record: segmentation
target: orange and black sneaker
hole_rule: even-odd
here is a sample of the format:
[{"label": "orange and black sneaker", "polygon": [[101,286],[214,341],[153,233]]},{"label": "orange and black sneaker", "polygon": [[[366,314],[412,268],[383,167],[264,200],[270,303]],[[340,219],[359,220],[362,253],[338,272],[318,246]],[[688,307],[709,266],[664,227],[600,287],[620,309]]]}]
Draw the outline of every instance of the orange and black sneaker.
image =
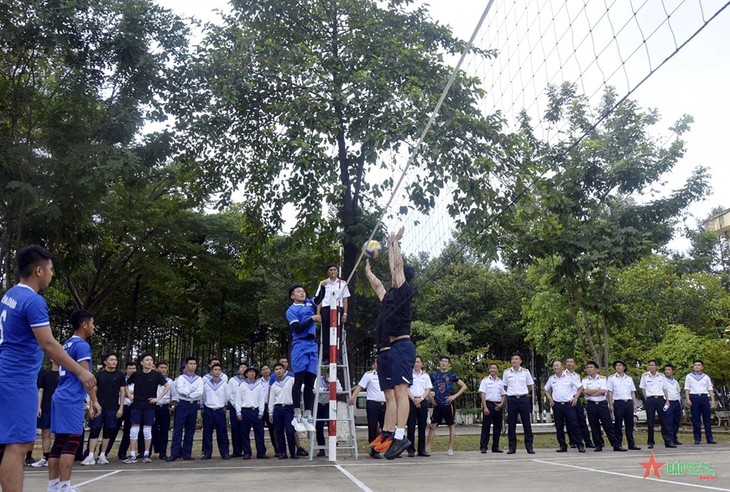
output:
[{"label": "orange and black sneaker", "polygon": [[376,452],[381,453],[385,453],[390,447],[393,442],[393,436],[389,435],[388,435],[382,440],[383,441],[373,448]]},{"label": "orange and black sneaker", "polygon": [[369,446],[373,448],[380,444],[384,439],[388,435],[383,432],[381,432],[373,441],[369,443]]}]

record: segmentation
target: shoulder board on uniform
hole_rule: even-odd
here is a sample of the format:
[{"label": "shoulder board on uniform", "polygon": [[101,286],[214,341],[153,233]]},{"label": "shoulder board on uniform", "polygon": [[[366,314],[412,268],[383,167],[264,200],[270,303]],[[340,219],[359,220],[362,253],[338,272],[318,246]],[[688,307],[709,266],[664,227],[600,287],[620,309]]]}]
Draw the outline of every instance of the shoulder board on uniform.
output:
[{"label": "shoulder board on uniform", "polygon": [[602,375],[599,375],[599,379],[606,379],[606,376]]},{"label": "shoulder board on uniform", "polygon": [[648,370],[647,372],[645,372],[641,375],[643,376],[641,377],[646,376],[650,375],[650,373]]}]

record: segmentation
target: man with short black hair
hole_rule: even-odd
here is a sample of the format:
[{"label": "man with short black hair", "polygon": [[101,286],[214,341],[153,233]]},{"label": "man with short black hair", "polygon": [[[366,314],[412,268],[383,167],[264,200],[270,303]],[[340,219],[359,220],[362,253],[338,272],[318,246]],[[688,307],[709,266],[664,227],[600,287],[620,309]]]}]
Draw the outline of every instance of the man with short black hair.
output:
[{"label": "man with short black hair", "polygon": [[295,432],[292,422],[294,420],[293,391],[293,387],[295,383],[295,379],[287,374],[282,363],[277,363],[274,368],[277,379],[270,387],[269,402],[269,406],[274,409],[273,414],[271,418],[274,423],[277,434],[279,454],[278,459],[287,459],[287,444],[291,459],[298,459],[297,451],[294,439]]},{"label": "man with short black hair", "polygon": [[[51,449],[48,462],[49,479],[48,491],[73,492],[77,490],[71,486],[71,473],[77,450],[83,443],[85,403],[87,393],[90,399],[89,415],[92,419],[102,411],[96,396],[96,388],[85,389],[83,384],[76,376],[61,365],[59,369],[59,381],[57,389],[52,397],[51,430],[55,435],[54,443]],[[64,348],[73,359],[85,369],[92,368],[91,348],[87,340],[94,332],[94,320],[92,314],[87,311],[77,311],[71,314],[70,320],[74,333],[64,344]]]},{"label": "man with short black hair", "polygon": [[433,385],[430,376],[422,368],[422,360],[420,356],[416,356],[413,372],[413,383],[409,388],[409,396],[411,403],[408,422],[408,440],[412,443],[407,452],[409,457],[415,456],[416,448],[414,445],[416,441],[416,427],[418,427],[418,443],[417,450],[419,456],[430,456],[426,451],[426,431],[428,427],[428,411],[430,395],[433,389]]},{"label": "man with short black hair", "polygon": [[[142,370],[134,373],[128,380],[127,395],[132,400],[130,421],[132,425],[130,429],[130,440],[136,443],[141,426],[144,434],[144,446],[143,463],[151,463],[150,452],[152,441],[152,427],[155,421],[155,410],[158,399],[158,385],[165,387],[159,396],[163,397],[170,391],[171,386],[163,375],[154,369],[154,360],[151,353],[144,353],[139,360]],[[137,463],[136,450],[132,449],[128,458],[123,461],[127,464]],[[133,394],[129,388],[134,385]]]},{"label": "man with short black hair", "polygon": [[623,360],[615,360],[614,365],[615,373],[608,378],[606,386],[608,395],[609,409],[614,413],[614,433],[619,444],[622,443],[622,425],[625,426],[626,437],[629,450],[640,450],[641,448],[636,446],[633,435],[634,425],[633,415],[638,411],[638,407],[636,399],[636,389],[632,378],[625,374],[626,364]]},{"label": "man with short black hair", "polygon": [[51,330],[46,301],[37,293],[49,286],[53,276],[53,264],[50,252],[39,246],[30,246],[20,250],[16,258],[19,283],[7,291],[0,300],[0,314],[3,341],[0,345],[0,379],[3,383],[3,389],[0,393],[0,462],[0,487],[5,492],[21,492],[23,488],[23,466],[26,453],[31,450],[36,437],[37,393],[35,385],[27,385],[27,378],[17,378],[19,368],[34,379],[39,374],[44,353],[78,378],[86,389],[92,389],[96,383],[93,374],[73,360],[55,339]]},{"label": "man with short black hair", "polygon": [[[117,451],[118,456],[120,460],[126,460],[129,456],[127,455],[130,445],[130,430],[132,426],[131,419],[131,411],[132,399],[127,397],[127,389],[133,393],[134,386],[127,384],[124,389],[125,393],[123,402],[124,408],[123,407],[122,424],[123,428],[121,441]],[[132,361],[128,361],[125,365],[125,381],[128,382],[130,378],[137,370],[137,364]],[[143,435],[139,435],[139,441],[133,444],[141,454],[144,450]]]},{"label": "man with short black hair", "polygon": [[[289,293],[292,303],[285,313],[291,331],[292,341],[291,349],[292,367],[295,379],[293,388],[294,424],[298,431],[314,431],[315,429],[312,417],[314,398],[313,389],[317,374],[318,358],[318,345],[316,339],[316,323],[321,321],[321,316],[314,313],[324,294],[324,289],[319,292],[319,297],[308,299],[302,284],[295,284],[289,288]],[[302,390],[304,394],[304,412],[302,413],[300,406],[302,398]]]},{"label": "man with short black hair", "polygon": [[670,442],[676,446],[682,444],[678,439],[678,433],[681,421],[682,414],[681,401],[681,391],[679,383],[674,377],[675,367],[671,364],[665,364],[664,369],[665,380],[664,383],[664,388],[667,394],[667,404],[665,408],[666,426],[668,435]]},{"label": "man with short black hair", "polygon": [[[127,382],[124,374],[117,370],[118,356],[114,353],[110,353],[103,356],[103,368],[96,373],[97,385],[97,397],[102,410],[99,415],[89,421],[90,433],[88,445],[89,454],[80,464],[87,466],[98,464],[108,464],[107,454],[111,449],[123,416]],[[102,444],[98,460],[93,459],[99,436],[103,428],[103,435]]]},{"label": "man with short black hair", "polygon": [[59,369],[55,361],[51,360],[52,367],[41,374],[38,379],[38,427],[41,431],[43,457],[30,465],[34,467],[44,467],[48,466],[47,461],[50,453],[51,441],[50,429],[51,425],[51,399],[58,385],[59,373]]},{"label": "man with short black hair", "polygon": [[706,439],[708,444],[714,444],[718,443],[714,440],[711,427],[711,408],[716,407],[713,384],[709,376],[704,373],[704,362],[698,359],[693,362],[693,371],[686,376],[684,389],[685,393],[686,403],[690,407],[692,418],[694,441],[696,445],[701,444],[702,430],[702,424],[704,424]]},{"label": "man with short black hair", "polygon": [[203,453],[202,460],[211,460],[213,448],[212,439],[213,430],[215,430],[217,443],[221,458],[225,460],[230,459],[229,444],[226,422],[226,407],[230,398],[228,384],[221,379],[222,369],[220,364],[215,363],[210,369],[211,378],[204,378],[202,402],[204,408],[202,449]]},{"label": "man with short black hair", "polygon": [[604,445],[604,441],[601,432],[602,426],[614,451],[623,452],[628,451],[621,446],[621,442],[615,434],[607,399],[607,387],[606,378],[599,374],[600,367],[596,361],[588,361],[586,365],[587,377],[582,380],[583,393],[586,399],[587,412],[590,426],[595,447],[593,452],[601,452]]},{"label": "man with short black hair", "polygon": [[[455,439],[455,411],[453,402],[467,390],[466,384],[455,373],[451,371],[451,362],[449,356],[442,356],[439,363],[440,365],[439,371],[432,372],[430,377],[432,381],[435,404],[431,418],[431,422],[428,435],[428,442],[426,446],[426,453],[430,454],[433,441],[437,427],[442,421],[449,427],[449,445],[446,455],[453,456],[453,450]],[[454,384],[458,384],[459,388],[456,394],[452,394],[452,389]]]},{"label": "man with short black hair", "polygon": [[[383,429],[386,406],[385,397],[380,385],[380,378],[378,372],[378,359],[376,358],[371,361],[371,370],[364,373],[359,382],[353,390],[351,396],[348,401],[348,405],[355,405],[358,396],[361,391],[365,390],[367,395],[366,402],[366,412],[368,432],[368,442],[372,443],[378,436],[378,428]],[[380,459],[381,457],[379,452],[375,450],[371,443],[370,456],[374,459]]]},{"label": "man with short black hair", "polygon": [[[387,292],[382,282],[371,271],[369,260],[366,261],[365,272],[371,287],[381,301],[381,308],[378,320],[378,340],[387,335],[390,349],[379,358],[381,377],[380,385],[386,397],[386,415],[381,442],[373,443],[377,452],[383,452],[386,459],[396,459],[412,445],[406,435],[410,403],[408,388],[412,383],[413,368],[416,356],[415,346],[411,340],[412,300],[415,292],[410,284],[414,274],[413,269],[407,265],[401,252],[400,241],[405,233],[402,226],[397,233],[388,234],[388,254],[391,277],[391,288]],[[379,348],[383,348],[379,340]]]},{"label": "man with short black hair", "polygon": [[657,361],[653,359],[647,363],[648,371],[641,376],[640,385],[644,399],[644,405],[647,416],[647,430],[648,436],[647,443],[649,449],[653,449],[655,444],[654,435],[655,419],[658,414],[662,436],[664,439],[665,447],[670,448],[677,447],[673,443],[667,432],[665,420],[664,409],[665,404],[668,404],[665,386],[665,376],[657,371]]},{"label": "man with short black hair", "polygon": [[252,427],[257,451],[257,459],[268,459],[264,442],[263,421],[265,402],[268,396],[269,385],[257,379],[259,374],[255,367],[246,367],[244,373],[245,379],[236,389],[234,397],[234,410],[237,416],[236,420],[240,423],[239,433],[241,438],[243,459],[248,460],[253,455],[250,440],[250,434]]},{"label": "man with short black hair", "polygon": [[[593,448],[595,447],[590,434],[587,423],[585,409],[582,400],[579,398],[573,408],[576,415],[576,421],[578,429],[586,448]],[[575,359],[571,358],[566,358],[564,372],[569,376],[574,378],[579,387],[582,387],[582,379],[580,373],[577,372],[575,366]],[[577,444],[571,438],[570,443],[571,447],[575,447]]]},{"label": "man with short black hair", "polygon": [[579,431],[574,408],[579,397],[581,386],[579,382],[573,377],[564,372],[561,361],[555,361],[552,366],[554,374],[549,377],[544,387],[546,396],[555,418],[555,425],[557,438],[559,445],[557,452],[567,452],[564,427],[566,427],[572,440],[576,445],[580,453],[585,453],[585,448]]},{"label": "man with short black hair", "polygon": [[173,462],[180,457],[184,460],[193,460],[192,453],[193,440],[196,426],[198,408],[202,397],[204,380],[195,374],[197,367],[197,358],[190,356],[186,358],[184,372],[176,379],[174,384],[178,402],[176,406],[170,455],[166,461]]},{"label": "man with short black hair", "polygon": [[270,441],[274,450],[274,455],[278,456],[277,440],[274,425],[270,418],[273,414],[273,409],[269,408],[268,400],[269,400],[268,396],[270,387],[276,378],[271,376],[271,370],[268,364],[261,365],[261,379],[267,389],[266,392],[264,414],[262,419],[268,431]]},{"label": "man with short black hair", "polygon": [[167,452],[171,419],[170,416],[171,402],[177,400],[174,390],[174,381],[168,377],[168,363],[160,361],[156,365],[156,370],[162,374],[166,382],[170,385],[170,389],[167,393],[163,384],[157,387],[157,401],[155,405],[155,421],[153,427],[153,452],[158,453],[159,460],[167,460]]},{"label": "man with short black hair", "polygon": [[228,380],[229,390],[229,401],[228,405],[230,420],[231,431],[232,457],[241,457],[243,454],[243,449],[241,427],[241,423],[237,417],[235,406],[235,401],[238,394],[239,387],[246,379],[245,372],[248,367],[246,363],[240,363],[237,368],[237,373]]},{"label": "man with short black hair", "polygon": [[333,296],[336,303],[336,308],[338,312],[338,318],[343,324],[346,323],[348,315],[348,300],[350,293],[345,280],[339,278],[339,266],[333,263],[328,263],[326,267],[327,278],[321,281],[315,294],[315,298],[319,298],[322,290],[322,301],[317,307],[317,313],[321,318],[321,330],[323,351],[322,358],[322,363],[325,364],[329,363],[330,332],[330,306]]},{"label": "man with short black hair", "polygon": [[490,429],[493,425],[492,453],[501,453],[503,452],[499,445],[500,438],[503,420],[503,408],[506,402],[506,393],[502,380],[499,376],[499,367],[495,362],[489,365],[489,375],[481,381],[479,389],[482,405],[482,413],[483,411],[480,445],[480,450],[482,454],[486,454],[489,443]]},{"label": "man with short black hair", "polygon": [[534,454],[533,443],[533,435],[531,425],[531,407],[530,400],[533,388],[534,382],[529,370],[521,367],[522,359],[520,352],[515,352],[511,358],[511,368],[503,372],[503,383],[507,392],[508,410],[508,435],[509,445],[508,454],[515,454],[517,442],[516,429],[518,415],[523,425],[525,447],[528,454]]}]

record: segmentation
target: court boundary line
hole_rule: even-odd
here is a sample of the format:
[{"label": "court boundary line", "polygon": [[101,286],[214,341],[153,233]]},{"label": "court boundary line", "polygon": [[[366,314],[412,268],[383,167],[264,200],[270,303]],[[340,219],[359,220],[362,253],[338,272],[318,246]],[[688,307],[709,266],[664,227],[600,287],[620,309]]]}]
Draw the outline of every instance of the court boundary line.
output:
[{"label": "court boundary line", "polygon": [[644,480],[673,485],[677,485],[725,492],[730,492],[730,489],[723,488],[690,483],[681,482],[664,479],[659,479],[651,477],[646,477],[624,473],[579,466],[536,459],[531,460],[540,463],[571,468],[587,471],[612,475],[635,479],[644,481]]},{"label": "court boundary line", "polygon": [[108,477],[115,474],[122,472],[122,470],[118,469],[94,478],[75,485],[75,487],[81,487],[86,485],[97,481]]},{"label": "court boundary line", "polygon": [[335,468],[339,470],[342,473],[349,479],[359,488],[364,492],[374,492],[370,488],[366,486],[363,482],[358,479],[351,473],[345,469],[339,464],[335,464]]}]

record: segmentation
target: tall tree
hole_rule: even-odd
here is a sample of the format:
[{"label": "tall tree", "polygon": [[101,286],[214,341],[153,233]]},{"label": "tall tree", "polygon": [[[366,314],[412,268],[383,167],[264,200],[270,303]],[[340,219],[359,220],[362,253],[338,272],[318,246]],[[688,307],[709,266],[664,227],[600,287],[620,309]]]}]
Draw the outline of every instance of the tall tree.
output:
[{"label": "tall tree", "polygon": [[93,221],[98,203],[120,177],[133,174],[141,158],[135,150],[146,146],[136,140],[144,122],[162,119],[167,93],[178,90],[169,66],[180,64],[185,56],[187,28],[180,19],[147,0],[92,0],[65,2],[42,0],[7,0],[0,3],[0,178],[0,257],[2,261],[2,278],[6,286],[15,279],[11,258],[19,247],[30,242],[42,243],[54,249],[69,242],[69,236]]},{"label": "tall tree", "polygon": [[[237,188],[262,220],[269,235],[280,230],[284,222],[282,214],[285,205],[292,205],[298,219],[292,237],[310,239],[324,230],[334,235],[328,223],[332,217],[344,233],[344,274],[350,274],[362,241],[370,231],[362,227],[363,210],[375,210],[378,199],[389,194],[395,182],[389,158],[403,154],[415,143],[452,70],[443,58],[459,54],[466,44],[453,36],[449,28],[430,20],[426,8],[408,0],[394,0],[386,3],[368,0],[232,0],[232,12],[220,27],[210,26],[193,64],[185,68],[193,88],[177,97],[177,120],[183,157],[190,165],[203,167],[208,188],[220,192],[224,203]],[[473,189],[491,190],[489,176],[506,171],[507,163],[498,147],[506,139],[499,133],[501,122],[496,116],[483,116],[475,104],[482,93],[476,79],[459,74],[413,168],[418,177],[407,190],[414,208],[423,211],[430,209],[447,181],[454,187],[454,214],[469,208],[462,201]],[[483,199],[469,198],[478,205],[490,206],[485,192]],[[491,56],[490,52],[473,49],[478,56]]]},{"label": "tall tree", "polygon": [[571,322],[575,327],[586,356],[604,363],[608,362],[610,333],[615,314],[616,294],[611,269],[630,265],[667,243],[671,239],[674,226],[688,206],[704,196],[708,188],[708,177],[704,168],[698,168],[682,187],[663,196],[654,191],[663,175],[671,170],[684,153],[684,145],[680,137],[688,128],[691,118],[685,117],[671,128],[676,137],[666,147],[650,132],[659,119],[657,111],[643,111],[632,99],[619,103],[615,91],[607,88],[599,107],[593,110],[570,84],[548,90],[549,105],[545,116],[546,124],[560,130],[561,137],[557,143],[536,142],[526,121],[524,128],[534,145],[535,171],[533,192],[522,197],[509,221],[503,221],[505,257],[513,264],[529,264],[545,258],[553,261],[553,282],[564,293]]}]

